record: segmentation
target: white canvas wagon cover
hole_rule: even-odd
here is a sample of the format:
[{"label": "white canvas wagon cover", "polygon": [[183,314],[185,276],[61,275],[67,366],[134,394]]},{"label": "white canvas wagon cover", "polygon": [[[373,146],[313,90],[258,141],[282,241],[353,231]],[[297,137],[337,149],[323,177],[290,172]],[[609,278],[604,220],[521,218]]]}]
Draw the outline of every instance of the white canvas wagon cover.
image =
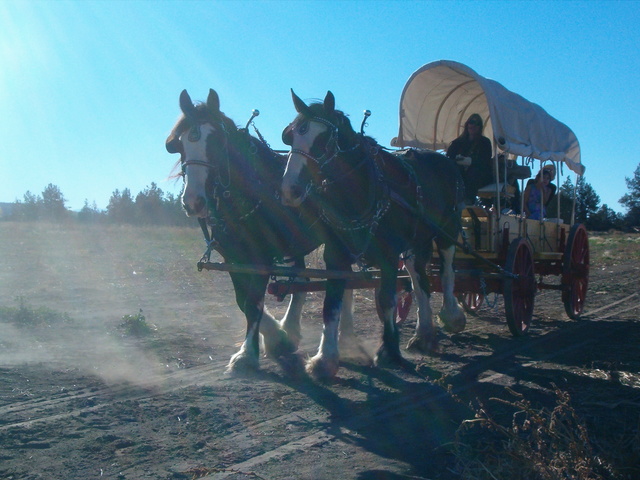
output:
[{"label": "white canvas wagon cover", "polygon": [[440,60],[425,65],[412,74],[405,86],[401,96],[399,116],[400,123],[398,136],[391,141],[392,146],[425,148],[443,151],[462,131],[465,122],[472,113],[479,113],[484,122],[484,135],[491,139],[495,148],[518,156],[529,157],[544,161],[564,162],[570,169],[580,175],[584,174],[585,167],[581,164],[580,147],[576,136],[566,125],[549,115],[543,108],[510,91],[496,81],[483,77],[467,66],[454,61]]}]

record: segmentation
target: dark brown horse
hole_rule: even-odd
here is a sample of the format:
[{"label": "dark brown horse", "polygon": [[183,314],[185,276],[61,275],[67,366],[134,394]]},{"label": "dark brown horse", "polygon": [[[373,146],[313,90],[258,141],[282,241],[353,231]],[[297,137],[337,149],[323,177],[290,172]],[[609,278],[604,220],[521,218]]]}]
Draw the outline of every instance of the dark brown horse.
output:
[{"label": "dark brown horse", "polygon": [[[426,269],[431,260],[434,238],[440,255],[444,303],[439,317],[450,331],[461,331],[465,325],[465,315],[454,295],[454,272],[452,266],[455,250],[454,243],[460,228],[460,178],[456,165],[446,157],[435,152],[415,152],[402,156],[394,155],[386,151],[371,138],[355,132],[346,116],[335,108],[335,97],[329,91],[323,103],[307,105],[292,92],[295,108],[299,114],[283,134],[283,141],[292,147],[282,185],[283,200],[289,206],[299,206],[308,195],[319,208],[320,217],[332,232],[325,243],[324,259],[328,270],[349,271],[355,262],[381,268],[381,285],[376,298],[379,316],[384,326],[383,341],[376,356],[377,361],[403,362],[399,347],[399,335],[395,319],[395,299],[398,260],[400,253],[411,250],[408,264],[418,304],[418,325],[409,345],[428,352],[436,348],[436,330],[429,304],[430,290]],[[306,369],[316,376],[331,377],[337,372],[339,361],[337,342],[340,304],[345,284],[343,280],[329,280],[323,308],[324,331],[319,351],[309,362]]]},{"label": "dark brown horse", "polygon": [[[323,224],[317,221],[317,213],[305,204],[301,210],[283,207],[280,197],[280,184],[287,158],[272,151],[265,142],[250,135],[246,129],[240,129],[220,111],[219,97],[213,89],[209,91],[207,102],[194,105],[186,90],[181,93],[179,102],[182,114],[166,141],[166,148],[171,153],[179,153],[185,183],[181,199],[187,215],[207,220],[215,241],[215,248],[227,263],[269,267],[275,263],[289,262],[298,267],[304,267],[304,256],[319,246],[325,236]],[[293,294],[286,316],[279,323],[264,307],[264,297],[269,275],[236,273],[229,274],[234,287],[237,304],[246,317],[247,325],[246,337],[240,349],[230,360],[229,371],[238,371],[259,368],[259,332],[264,336],[266,354],[275,357],[285,356],[296,352],[300,339],[300,316],[306,293]],[[344,312],[351,319],[351,296],[349,291]]]}]

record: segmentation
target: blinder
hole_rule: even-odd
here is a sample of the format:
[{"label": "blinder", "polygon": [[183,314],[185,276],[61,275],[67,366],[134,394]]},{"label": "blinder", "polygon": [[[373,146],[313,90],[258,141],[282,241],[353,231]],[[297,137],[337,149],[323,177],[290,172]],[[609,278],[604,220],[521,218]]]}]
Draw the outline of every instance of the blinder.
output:
[{"label": "blinder", "polygon": [[291,124],[286,127],[285,128],[282,133],[282,140],[285,145],[291,146],[293,142],[293,124]]},{"label": "blinder", "polygon": [[194,123],[189,130],[188,136],[188,140],[191,142],[196,142],[200,140],[201,136],[200,126],[198,123]]},{"label": "blinder", "polygon": [[181,143],[178,137],[174,135],[168,139],[167,140],[165,145],[167,152],[173,154],[182,152],[181,151]]}]

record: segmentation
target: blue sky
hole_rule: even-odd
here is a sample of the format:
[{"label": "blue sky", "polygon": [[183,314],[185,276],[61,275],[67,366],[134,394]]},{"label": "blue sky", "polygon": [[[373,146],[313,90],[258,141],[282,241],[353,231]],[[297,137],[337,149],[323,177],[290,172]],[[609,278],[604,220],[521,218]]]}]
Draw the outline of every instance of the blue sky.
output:
[{"label": "blue sky", "polygon": [[441,59],[456,60],[538,104],[573,130],[581,145],[587,180],[605,204],[617,211],[625,211],[617,200],[627,191],[625,177],[631,177],[640,162],[640,142],[635,119],[640,109],[640,32],[640,1],[330,1],[142,1],[138,0],[52,1],[0,1],[0,201],[21,201],[26,190],[39,195],[50,182],[62,189],[69,208],[80,209],[86,200],[104,210],[114,189],[129,188],[134,195],[155,181],[162,190],[179,194],[181,183],[166,180],[176,159],[164,150],[164,141],[179,114],[178,95],[186,87],[193,99],[204,100],[211,86],[220,94],[222,111],[243,126],[255,107],[262,113],[255,123],[273,148],[285,148],[280,139],[281,130],[295,117],[289,88],[306,100],[323,98],[329,88],[336,96],[337,107],[350,114],[355,125],[359,125],[364,108],[373,111],[366,132],[387,147],[398,131],[398,104],[407,77],[424,64]]}]

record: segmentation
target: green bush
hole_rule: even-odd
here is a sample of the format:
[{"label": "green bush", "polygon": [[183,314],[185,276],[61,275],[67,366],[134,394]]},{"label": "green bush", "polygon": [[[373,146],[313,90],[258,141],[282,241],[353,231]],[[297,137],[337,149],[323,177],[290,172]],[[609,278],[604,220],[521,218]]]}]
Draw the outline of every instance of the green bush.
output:
[{"label": "green bush", "polygon": [[122,322],[119,326],[125,336],[135,336],[139,337],[148,335],[157,329],[153,326],[152,326],[147,323],[146,319],[141,310],[138,314],[132,315],[124,315],[122,318]]},{"label": "green bush", "polygon": [[72,321],[67,313],[60,313],[45,307],[33,307],[28,304],[24,297],[16,297],[17,307],[8,307],[0,306],[0,321],[10,323],[18,327],[49,326]]}]

